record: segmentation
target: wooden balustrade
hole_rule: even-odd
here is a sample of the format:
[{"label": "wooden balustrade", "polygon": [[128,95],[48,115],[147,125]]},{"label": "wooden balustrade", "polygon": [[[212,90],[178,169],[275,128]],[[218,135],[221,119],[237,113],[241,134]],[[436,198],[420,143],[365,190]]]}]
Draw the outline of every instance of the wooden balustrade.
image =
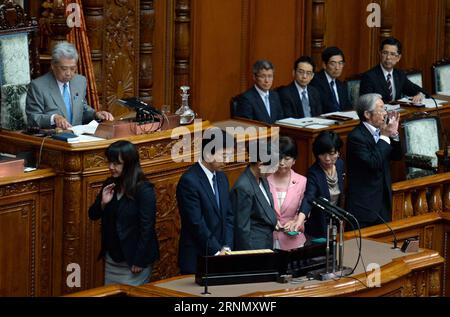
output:
[{"label": "wooden balustrade", "polygon": [[392,184],[393,198],[393,209],[392,220],[398,220],[408,218],[412,216],[420,215],[432,212],[450,212],[450,172],[448,172],[406,181],[399,182]]}]

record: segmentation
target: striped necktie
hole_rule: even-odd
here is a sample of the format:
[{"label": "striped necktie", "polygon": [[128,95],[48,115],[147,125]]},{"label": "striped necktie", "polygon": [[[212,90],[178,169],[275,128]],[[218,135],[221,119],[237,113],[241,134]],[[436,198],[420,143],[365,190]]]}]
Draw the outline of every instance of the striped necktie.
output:
[{"label": "striped necktie", "polygon": [[389,101],[395,100],[394,99],[392,89],[391,75],[392,74],[388,73],[387,78],[387,84],[389,92]]}]

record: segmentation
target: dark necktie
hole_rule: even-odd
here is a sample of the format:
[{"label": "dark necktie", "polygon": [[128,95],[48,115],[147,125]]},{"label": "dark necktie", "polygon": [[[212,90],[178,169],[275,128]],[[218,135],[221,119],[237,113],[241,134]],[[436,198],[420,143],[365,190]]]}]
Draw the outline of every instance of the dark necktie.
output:
[{"label": "dark necktie", "polygon": [[330,83],[332,95],[333,102],[334,108],[338,111],[342,110],[337,99],[337,97],[334,89],[335,83],[335,82],[333,79]]},{"label": "dark necktie", "polygon": [[394,100],[393,96],[392,87],[391,79],[391,75],[392,74],[388,73],[387,78],[387,84],[389,92],[389,101],[390,101]]},{"label": "dark necktie", "polygon": [[216,176],[216,174],[214,174],[212,179],[213,183],[214,192],[217,205],[220,210],[220,198],[218,186]]}]

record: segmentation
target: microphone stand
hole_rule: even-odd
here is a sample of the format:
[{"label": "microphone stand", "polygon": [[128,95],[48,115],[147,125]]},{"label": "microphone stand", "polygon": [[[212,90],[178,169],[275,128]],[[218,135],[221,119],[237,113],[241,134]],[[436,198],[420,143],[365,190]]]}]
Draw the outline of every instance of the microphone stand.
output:
[{"label": "microphone stand", "polygon": [[200,294],[205,295],[211,295],[211,294],[208,290],[208,252],[209,242],[210,238],[208,238],[206,242],[205,259],[205,267],[204,284],[204,291]]}]

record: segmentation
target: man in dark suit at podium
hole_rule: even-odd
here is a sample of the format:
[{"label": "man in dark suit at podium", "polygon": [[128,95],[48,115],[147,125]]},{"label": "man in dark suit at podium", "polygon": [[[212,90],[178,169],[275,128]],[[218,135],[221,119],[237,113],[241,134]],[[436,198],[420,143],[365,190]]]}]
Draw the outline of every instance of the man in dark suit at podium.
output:
[{"label": "man in dark suit at podium", "polygon": [[277,91],[271,91],[274,75],[274,68],[272,62],[265,60],[258,60],[253,66],[253,76],[255,83],[254,87],[253,87],[242,94],[239,99],[235,114],[235,116],[254,120],[271,124],[285,117]]},{"label": "man in dark suit at podium", "polygon": [[279,89],[279,93],[285,116],[295,118],[314,117],[322,114],[322,106],[319,92],[316,88],[309,85],[314,76],[314,71],[315,65],[311,57],[307,56],[302,56],[295,61],[293,71],[294,81],[289,85]]},{"label": "man in dark suit at podium", "polygon": [[207,255],[222,255],[233,248],[233,214],[229,196],[229,185],[227,177],[221,170],[233,152],[233,147],[226,148],[233,145],[233,137],[217,128],[205,130],[202,142],[202,157],[182,175],[178,183],[176,194],[181,221],[181,230],[179,244],[179,265],[181,274],[189,274],[196,273],[198,256]]},{"label": "man in dark suit at podium", "polygon": [[343,51],[336,47],[327,47],[322,53],[323,70],[315,75],[310,85],[318,89],[320,93],[323,110],[323,113],[328,113],[338,111],[352,110],[352,107],[348,97],[348,91],[346,83],[342,82],[337,78],[341,76],[345,63],[345,59]]},{"label": "man in dark suit at podium", "polygon": [[400,41],[392,37],[386,39],[381,43],[380,50],[380,64],[369,70],[363,75],[360,86],[360,95],[371,93],[377,93],[381,95],[384,102],[388,103],[402,98],[403,95],[412,96],[412,102],[419,103],[421,102],[424,96],[422,94],[423,89],[411,82],[403,71],[394,69],[395,65],[401,60],[402,46]]},{"label": "man in dark suit at podium", "polygon": [[379,94],[367,94],[359,97],[356,108],[360,120],[360,124],[348,135],[347,144],[348,187],[347,204],[348,211],[356,217],[363,228],[391,220],[391,204],[392,200],[390,166],[391,160],[400,160],[402,156],[402,150],[398,130],[400,116],[398,112],[387,113],[384,108],[384,104]]}]

